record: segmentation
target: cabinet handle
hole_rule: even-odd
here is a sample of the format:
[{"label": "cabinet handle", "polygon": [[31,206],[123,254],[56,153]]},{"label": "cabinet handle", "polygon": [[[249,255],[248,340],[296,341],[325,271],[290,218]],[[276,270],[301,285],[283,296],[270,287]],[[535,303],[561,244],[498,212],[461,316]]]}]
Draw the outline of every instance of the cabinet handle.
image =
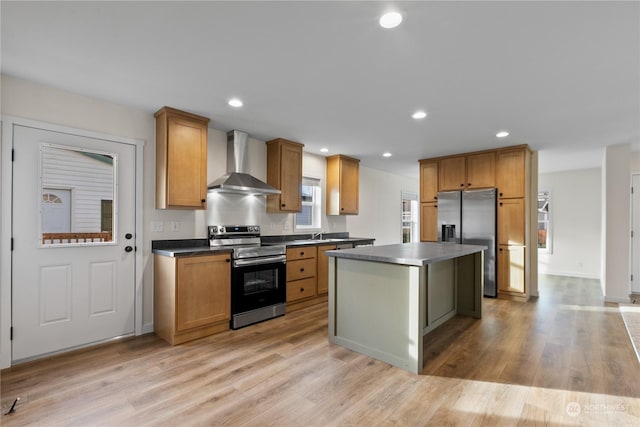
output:
[{"label": "cabinet handle", "polygon": [[503,206],[503,202],[500,202],[499,205],[502,206]]},{"label": "cabinet handle", "polygon": [[503,250],[503,248],[499,248],[499,251],[502,252]]},{"label": "cabinet handle", "polygon": [[472,184],[469,182],[467,185],[470,187]]},{"label": "cabinet handle", "polygon": [[433,198],[437,200],[439,198],[437,196],[433,196],[435,197]]},{"label": "cabinet handle", "polygon": [[503,194],[502,191],[501,193],[500,191],[499,196],[501,196],[502,198]]},{"label": "cabinet handle", "polygon": [[282,205],[281,203],[281,207],[283,207],[283,208],[287,205],[283,203]]},{"label": "cabinet handle", "polygon": [[232,261],[228,258],[224,260],[226,261],[224,262],[228,262],[228,263]]},{"label": "cabinet handle", "polygon": [[461,183],[460,186],[463,187],[464,187],[464,183]]},{"label": "cabinet handle", "polygon": [[302,268],[301,267],[300,272],[304,272],[304,268]]},{"label": "cabinet handle", "polygon": [[204,204],[206,201],[206,199],[201,199],[201,203]]},{"label": "cabinet handle", "polygon": [[344,208],[341,208],[341,211],[344,211]]},{"label": "cabinet handle", "polygon": [[304,292],[304,288],[300,288],[300,292]]},{"label": "cabinet handle", "polygon": [[434,208],[438,209],[438,205],[433,205]]}]

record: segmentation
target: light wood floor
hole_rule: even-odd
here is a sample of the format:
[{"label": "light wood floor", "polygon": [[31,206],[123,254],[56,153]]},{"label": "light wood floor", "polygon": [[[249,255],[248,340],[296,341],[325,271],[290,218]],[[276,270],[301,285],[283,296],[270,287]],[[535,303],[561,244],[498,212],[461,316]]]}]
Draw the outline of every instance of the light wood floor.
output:
[{"label": "light wood floor", "polygon": [[424,374],[415,375],[327,342],[327,305],[311,307],[261,324],[172,347],[152,335],[145,336],[12,367],[1,372],[1,401],[4,414],[16,396],[21,398],[14,414],[0,417],[2,426],[35,425],[49,426],[238,425],[310,426],[377,425],[419,426],[424,425],[612,425],[640,425],[640,367],[616,306],[604,304],[597,281],[541,276],[539,300],[528,303],[486,299],[483,320],[456,318],[426,337]]}]

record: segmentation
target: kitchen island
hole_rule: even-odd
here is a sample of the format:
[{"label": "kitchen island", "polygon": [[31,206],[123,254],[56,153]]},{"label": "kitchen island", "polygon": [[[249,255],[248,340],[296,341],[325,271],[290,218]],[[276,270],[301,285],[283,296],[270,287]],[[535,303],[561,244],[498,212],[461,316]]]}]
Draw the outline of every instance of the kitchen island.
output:
[{"label": "kitchen island", "polygon": [[421,373],[423,364],[423,336],[458,314],[480,318],[482,313],[483,267],[483,251],[487,247],[442,242],[438,243],[413,243],[365,247],[336,251],[326,251],[329,257],[329,341],[386,362],[414,373]]}]

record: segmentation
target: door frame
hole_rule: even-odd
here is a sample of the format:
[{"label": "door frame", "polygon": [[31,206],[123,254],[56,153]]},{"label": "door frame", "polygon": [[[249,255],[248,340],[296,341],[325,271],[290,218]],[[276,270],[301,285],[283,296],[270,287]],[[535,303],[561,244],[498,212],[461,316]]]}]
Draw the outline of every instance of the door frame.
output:
[{"label": "door frame", "polygon": [[10,329],[12,325],[12,253],[11,246],[13,215],[13,172],[12,151],[15,125],[37,128],[43,130],[66,133],[90,138],[103,139],[118,143],[133,145],[135,149],[135,225],[136,247],[134,264],[135,274],[134,311],[134,330],[135,335],[143,334],[142,316],[143,294],[143,247],[144,243],[143,232],[143,156],[144,140],[117,136],[39,121],[6,115],[1,115],[0,120],[1,131],[0,136],[0,204],[2,208],[0,212],[0,369],[11,366],[11,360],[12,346],[10,334]]}]

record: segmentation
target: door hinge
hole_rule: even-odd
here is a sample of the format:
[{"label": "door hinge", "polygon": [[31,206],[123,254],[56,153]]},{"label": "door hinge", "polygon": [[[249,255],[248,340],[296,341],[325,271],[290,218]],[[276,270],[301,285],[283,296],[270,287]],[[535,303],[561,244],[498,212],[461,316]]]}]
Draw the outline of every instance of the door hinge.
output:
[{"label": "door hinge", "polygon": [[14,334],[13,330],[14,331],[13,325],[11,328],[10,326],[10,340],[13,340]]},{"label": "door hinge", "polygon": [[631,281],[633,281],[633,274],[631,274]]},{"label": "door hinge", "polygon": [[11,152],[11,161],[14,162],[15,160],[15,149],[12,149]]},{"label": "door hinge", "polygon": [[635,237],[634,236],[634,232],[635,231],[631,230],[631,238]]},{"label": "door hinge", "polygon": [[14,249],[14,238],[11,238],[11,244],[10,242],[11,251],[15,250]]}]

